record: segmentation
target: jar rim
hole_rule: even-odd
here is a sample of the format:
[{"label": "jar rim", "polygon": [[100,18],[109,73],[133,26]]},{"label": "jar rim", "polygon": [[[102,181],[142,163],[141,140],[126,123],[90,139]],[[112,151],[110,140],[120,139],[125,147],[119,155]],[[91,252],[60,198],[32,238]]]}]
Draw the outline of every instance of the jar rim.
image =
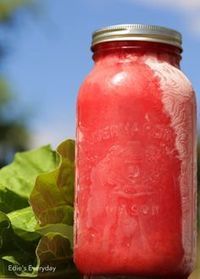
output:
[{"label": "jar rim", "polygon": [[181,33],[173,29],[155,25],[137,24],[121,24],[117,25],[113,25],[103,28],[96,30],[92,35],[92,48],[99,43],[115,41],[140,41],[153,42],[162,43],[178,47],[182,50],[182,37]]}]

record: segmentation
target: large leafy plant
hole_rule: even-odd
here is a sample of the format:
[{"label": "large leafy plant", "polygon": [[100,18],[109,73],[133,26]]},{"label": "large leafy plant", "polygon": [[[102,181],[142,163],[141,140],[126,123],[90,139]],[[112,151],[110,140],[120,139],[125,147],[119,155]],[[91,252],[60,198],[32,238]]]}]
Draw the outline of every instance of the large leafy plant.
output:
[{"label": "large leafy plant", "polygon": [[61,278],[67,275],[71,278],[81,278],[72,261],[73,245],[72,241],[73,233],[74,167],[74,140],[67,140],[58,147],[57,151],[53,151],[49,146],[45,146],[36,150],[20,153],[16,155],[13,163],[6,167],[0,170],[0,277],[40,277],[44,276],[48,278],[51,277]]}]

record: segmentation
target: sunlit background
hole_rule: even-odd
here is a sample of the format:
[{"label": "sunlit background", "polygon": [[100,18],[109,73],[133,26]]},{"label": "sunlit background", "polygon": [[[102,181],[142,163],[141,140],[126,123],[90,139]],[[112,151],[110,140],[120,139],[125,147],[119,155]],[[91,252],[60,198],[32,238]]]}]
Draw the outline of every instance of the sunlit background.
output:
[{"label": "sunlit background", "polygon": [[197,103],[200,99],[200,76],[199,71],[200,65],[200,0],[106,0],[75,0],[71,1],[63,0],[34,0],[0,0],[0,162],[1,166],[10,161],[16,151],[39,146],[50,143],[55,147],[59,142],[68,137],[75,138],[75,108],[77,93],[80,85],[92,66],[90,47],[91,39],[91,33],[98,28],[113,24],[130,23],[143,23],[160,25],[176,29],[183,34],[183,53],[182,68],[192,82],[197,95]]},{"label": "sunlit background", "polygon": [[[92,67],[92,62],[90,49],[91,33],[96,29],[107,25],[123,23],[143,23],[156,24],[174,28],[180,31],[183,35],[183,45],[184,49],[182,67],[184,71],[192,81],[197,94],[200,90],[199,64],[200,58],[199,48],[200,44],[200,0],[189,1],[155,0],[138,1],[130,0],[85,0],[63,1],[44,0],[31,2],[36,5],[28,10],[19,10],[9,27],[5,30],[1,29],[2,37],[6,37],[4,43],[6,50],[5,58],[0,64],[13,93],[18,97],[14,104],[26,118],[31,137],[30,145],[34,147],[51,142],[54,146],[66,137],[74,137],[75,131],[75,107],[77,92],[82,81]],[[5,0],[0,2],[21,2],[12,0]],[[11,109],[10,114],[14,113]]]}]

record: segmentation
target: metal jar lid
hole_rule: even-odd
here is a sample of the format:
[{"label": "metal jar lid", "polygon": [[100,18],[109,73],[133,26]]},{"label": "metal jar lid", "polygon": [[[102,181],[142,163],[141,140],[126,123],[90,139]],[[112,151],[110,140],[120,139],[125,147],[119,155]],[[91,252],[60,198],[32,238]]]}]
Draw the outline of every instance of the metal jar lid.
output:
[{"label": "metal jar lid", "polygon": [[96,45],[103,42],[118,41],[143,41],[163,43],[175,46],[182,49],[182,35],[178,32],[172,29],[154,25],[132,24],[123,24],[121,25],[115,25],[106,27],[98,30],[93,33],[92,38],[92,49]]}]

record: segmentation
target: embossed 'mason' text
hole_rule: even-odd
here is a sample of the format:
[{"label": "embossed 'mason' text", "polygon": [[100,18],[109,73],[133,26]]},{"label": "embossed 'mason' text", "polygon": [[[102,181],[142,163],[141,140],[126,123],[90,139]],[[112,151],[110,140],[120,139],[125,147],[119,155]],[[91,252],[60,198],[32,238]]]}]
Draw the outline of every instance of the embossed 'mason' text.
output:
[{"label": "embossed 'mason' text", "polygon": [[159,214],[159,206],[153,205],[149,206],[151,205],[132,205],[130,209],[131,211],[131,215],[135,216],[136,215],[148,215],[155,216]]},{"label": "embossed 'mason' text", "polygon": [[151,137],[157,139],[161,139],[170,140],[171,136],[169,129],[162,125],[153,123],[145,122],[142,125],[137,122],[124,122],[126,123],[121,123],[107,126],[100,129],[95,132],[94,132],[92,137],[95,142],[98,142],[111,139],[116,137],[127,136],[133,137],[134,136],[138,134],[136,133],[140,133],[140,136],[143,132],[146,135],[151,135]]}]

